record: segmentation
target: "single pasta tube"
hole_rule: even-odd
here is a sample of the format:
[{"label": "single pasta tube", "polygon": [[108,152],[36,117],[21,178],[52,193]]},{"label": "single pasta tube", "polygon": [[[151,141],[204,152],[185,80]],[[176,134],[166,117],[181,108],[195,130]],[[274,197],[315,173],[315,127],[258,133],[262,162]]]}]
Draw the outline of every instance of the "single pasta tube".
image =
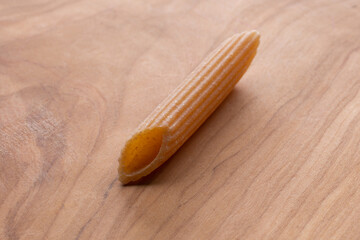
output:
[{"label": "single pasta tube", "polygon": [[157,168],[172,156],[182,145],[200,126],[228,95],[248,68],[256,53],[259,42],[260,35],[256,30],[234,35],[226,40],[215,50],[182,82],[140,125],[135,132],[126,143],[119,159],[119,179],[124,184],[137,180],[150,173]]}]

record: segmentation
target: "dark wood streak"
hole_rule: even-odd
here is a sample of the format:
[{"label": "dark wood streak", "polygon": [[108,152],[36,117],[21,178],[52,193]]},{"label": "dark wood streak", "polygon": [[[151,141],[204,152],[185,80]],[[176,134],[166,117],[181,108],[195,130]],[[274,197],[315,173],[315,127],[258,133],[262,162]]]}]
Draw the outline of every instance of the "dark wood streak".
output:
[{"label": "dark wood streak", "polygon": [[95,211],[89,219],[80,229],[80,230],[75,239],[77,240],[80,239],[81,235],[86,227],[87,227],[96,215],[98,214],[105,202],[105,201],[107,198],[111,189],[113,188],[115,182],[116,184],[118,180],[118,178],[115,178],[110,184],[103,196],[103,199],[101,203],[99,208]]}]

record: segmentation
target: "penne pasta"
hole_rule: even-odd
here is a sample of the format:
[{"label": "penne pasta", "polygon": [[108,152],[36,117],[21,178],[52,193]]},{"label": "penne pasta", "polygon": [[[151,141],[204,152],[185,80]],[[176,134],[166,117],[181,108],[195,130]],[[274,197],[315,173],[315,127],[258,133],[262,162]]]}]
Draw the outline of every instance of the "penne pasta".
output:
[{"label": "penne pasta", "polygon": [[259,42],[260,35],[256,30],[235,35],[226,40],[203,61],[171,94],[143,121],[135,132],[126,143],[119,159],[119,179],[123,184],[137,180],[150,173],[157,168],[172,156],[183,144],[200,126],[228,95],[245,72],[249,66],[256,53]]}]

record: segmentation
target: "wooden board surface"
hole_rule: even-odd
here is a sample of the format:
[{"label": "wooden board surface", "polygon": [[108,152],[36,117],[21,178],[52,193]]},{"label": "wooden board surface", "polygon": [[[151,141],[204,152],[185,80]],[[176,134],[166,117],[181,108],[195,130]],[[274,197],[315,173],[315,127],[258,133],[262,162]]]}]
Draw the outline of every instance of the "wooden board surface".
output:
[{"label": "wooden board surface", "polygon": [[[360,0],[339,1],[327,0],[287,1],[260,0],[250,1],[192,1],[138,0],[46,1],[42,0],[16,1],[1,0],[0,5],[0,240],[29,239],[232,239],[360,239],[360,91]],[[122,187],[117,179],[117,161],[122,145],[133,130],[153,109],[217,44],[234,33],[257,28],[262,34],[261,44],[255,61],[236,88],[220,107],[170,161],[139,185]]]}]

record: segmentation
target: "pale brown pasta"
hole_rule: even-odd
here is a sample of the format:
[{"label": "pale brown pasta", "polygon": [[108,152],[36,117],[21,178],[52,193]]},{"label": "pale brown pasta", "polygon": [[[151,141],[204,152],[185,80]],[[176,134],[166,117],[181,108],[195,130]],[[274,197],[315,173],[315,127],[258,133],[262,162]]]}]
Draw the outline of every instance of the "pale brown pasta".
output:
[{"label": "pale brown pasta", "polygon": [[200,126],[228,95],[245,72],[249,66],[256,53],[259,42],[260,35],[256,30],[235,35],[226,40],[215,50],[152,112],[143,122],[132,136],[126,143],[119,159],[119,178],[121,182],[125,184],[131,181],[137,180],[153,171],[173,155],[181,146]]}]

